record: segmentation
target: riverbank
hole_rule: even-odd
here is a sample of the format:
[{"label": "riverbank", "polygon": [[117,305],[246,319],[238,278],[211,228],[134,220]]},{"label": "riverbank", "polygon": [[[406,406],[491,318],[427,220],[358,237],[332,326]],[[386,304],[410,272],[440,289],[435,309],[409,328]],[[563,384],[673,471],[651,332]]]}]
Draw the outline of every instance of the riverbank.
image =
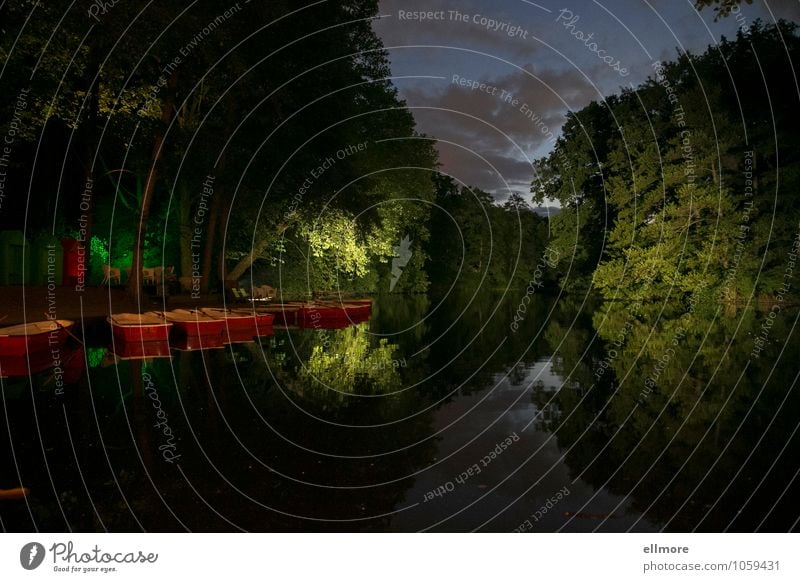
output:
[{"label": "riverbank", "polygon": [[[193,297],[189,294],[170,295],[166,297],[159,297],[143,292],[141,303],[137,305],[128,295],[124,287],[87,287],[81,292],[76,292],[74,287],[58,286],[50,289],[46,286],[0,286],[0,327],[47,319],[66,319],[76,321],[92,321],[102,319],[113,313],[138,313],[154,310],[193,309],[202,307],[247,306],[252,304],[245,300],[226,299],[219,293]],[[338,301],[346,299],[349,295],[337,295],[332,292],[315,295],[315,299]],[[309,297],[291,296],[280,296],[279,301],[307,301]]]},{"label": "riverbank", "polygon": [[71,287],[57,287],[50,289],[46,286],[0,286],[0,326],[13,325],[27,321],[36,321],[52,318],[67,319],[76,321],[106,318],[110,313],[131,312],[140,312],[152,310],[181,308],[188,309],[203,307],[218,307],[224,304],[222,294],[212,294],[194,298],[189,295],[175,295],[164,298],[151,296],[144,294],[139,305],[132,301],[123,288],[87,287],[83,292],[77,292]]}]

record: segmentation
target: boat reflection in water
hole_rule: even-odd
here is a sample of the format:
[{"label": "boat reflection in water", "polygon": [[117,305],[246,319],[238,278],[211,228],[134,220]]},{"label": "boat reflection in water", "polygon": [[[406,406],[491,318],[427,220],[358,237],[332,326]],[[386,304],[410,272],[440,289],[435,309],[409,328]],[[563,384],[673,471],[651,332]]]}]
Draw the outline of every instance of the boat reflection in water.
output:
[{"label": "boat reflection in water", "polygon": [[147,360],[157,358],[167,358],[171,357],[170,345],[168,341],[157,341],[137,342],[117,341],[112,343],[108,352],[107,357],[115,361],[124,360]]},{"label": "boat reflection in water", "polygon": [[78,381],[84,372],[84,350],[82,346],[67,343],[51,350],[31,352],[27,355],[17,356],[0,355],[0,377],[6,378],[32,376],[46,372],[52,371],[59,385],[63,383],[70,384]]},{"label": "boat reflection in water", "polygon": [[70,339],[75,322],[67,320],[48,320],[5,327],[0,330],[0,377],[7,378],[29,376],[51,371],[59,389],[64,382],[71,383],[79,379],[83,368],[83,349],[77,341],[73,342]]}]

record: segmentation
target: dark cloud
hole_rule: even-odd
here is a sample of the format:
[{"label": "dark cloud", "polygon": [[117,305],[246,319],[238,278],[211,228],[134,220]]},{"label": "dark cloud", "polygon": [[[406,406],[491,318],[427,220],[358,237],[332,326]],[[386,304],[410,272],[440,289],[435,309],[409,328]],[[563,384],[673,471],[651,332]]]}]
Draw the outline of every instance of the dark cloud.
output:
[{"label": "dark cloud", "polygon": [[[404,92],[408,105],[412,108],[420,130],[439,139],[456,143],[492,161],[502,175],[502,179],[474,155],[466,155],[455,146],[440,147],[444,167],[459,179],[486,190],[507,194],[503,179],[509,182],[516,191],[526,193],[532,177],[530,161],[547,152],[558,135],[567,110],[580,108],[591,100],[601,97],[578,71],[538,71],[530,64],[520,70],[499,76],[473,79],[486,87],[482,90],[462,86],[457,83],[463,76],[455,73],[432,87],[413,88]],[[453,82],[454,74],[459,77]]]},{"label": "dark cloud", "polygon": [[776,20],[781,18],[793,21],[800,21],[800,2],[797,0],[768,0],[764,2],[766,8],[770,9]]},{"label": "dark cloud", "polygon": [[[549,153],[569,110],[578,110],[592,101],[642,82],[652,74],[652,61],[674,59],[677,48],[698,53],[724,36],[733,37],[742,23],[751,24],[757,18],[771,22],[774,18],[800,19],[799,0],[754,0],[753,5],[742,4],[741,13],[715,22],[713,10],[695,11],[692,0],[612,0],[602,3],[573,1],[571,10],[579,19],[571,29],[556,19],[563,4],[540,0],[543,10],[523,0],[381,0],[380,13],[388,16],[374,26],[388,48],[398,89],[413,111],[419,130],[440,140],[439,149],[444,170],[464,182],[494,193],[501,200],[512,190],[527,195],[533,174],[530,161]],[[521,29],[526,36],[511,36],[471,22],[476,13]],[[398,19],[398,11],[445,11],[445,19],[419,22]],[[494,95],[453,83],[453,75],[498,88]],[[621,75],[598,58],[598,47],[627,67],[628,75]],[[469,22],[457,22],[450,18],[450,9],[470,15]],[[579,36],[589,33],[596,44],[594,52]],[[503,99],[503,90],[518,101],[515,105]]]},{"label": "dark cloud", "polygon": [[[375,30],[382,38],[386,46],[397,47],[421,44],[464,48],[489,54],[512,58],[523,56],[531,59],[541,47],[531,39],[535,22],[504,10],[503,6],[479,1],[432,0],[424,2],[404,0],[382,0],[380,4],[380,14],[387,16],[375,24]],[[450,18],[450,11],[455,11],[472,16],[483,15],[501,22],[505,22],[528,32],[526,39],[516,35],[511,37],[501,31],[494,31],[473,22],[461,22]],[[418,11],[445,12],[446,20],[428,20],[418,21],[404,20],[399,17],[399,11]]]}]

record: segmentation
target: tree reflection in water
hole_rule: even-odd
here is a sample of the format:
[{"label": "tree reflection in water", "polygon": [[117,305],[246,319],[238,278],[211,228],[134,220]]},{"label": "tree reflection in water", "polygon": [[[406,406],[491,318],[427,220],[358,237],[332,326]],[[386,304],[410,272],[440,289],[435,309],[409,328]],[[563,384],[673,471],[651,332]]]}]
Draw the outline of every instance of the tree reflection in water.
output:
[{"label": "tree reflection in water", "polygon": [[[732,316],[721,313],[709,299],[694,305],[645,305],[632,319],[630,303],[609,303],[593,313],[593,326],[600,337],[592,339],[592,327],[568,328],[576,315],[567,302],[560,303],[546,335],[551,342],[563,341],[554,358],[556,371],[578,390],[560,390],[555,398],[563,414],[555,427],[562,448],[572,448],[567,460],[573,475],[633,501],[633,508],[669,530],[720,531],[724,529],[751,531],[760,526],[770,530],[788,530],[798,515],[792,496],[780,494],[793,487],[798,463],[785,461],[800,458],[796,411],[800,402],[796,386],[798,340],[791,332],[798,311],[784,312],[773,327],[774,340],[759,358],[752,358],[753,341],[766,314],[747,309]],[[577,321],[585,323],[586,317],[577,314]]]}]

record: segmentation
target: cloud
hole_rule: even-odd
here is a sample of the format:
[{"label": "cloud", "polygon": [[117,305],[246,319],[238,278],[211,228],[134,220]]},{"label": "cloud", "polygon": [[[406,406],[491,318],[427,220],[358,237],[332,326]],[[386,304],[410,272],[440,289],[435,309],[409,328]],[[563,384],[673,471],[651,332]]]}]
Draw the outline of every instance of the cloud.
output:
[{"label": "cloud", "polygon": [[[387,16],[374,24],[374,28],[386,46],[393,47],[420,45],[430,45],[467,48],[492,55],[502,55],[506,58],[525,56],[530,59],[541,47],[532,40],[533,28],[529,19],[507,11],[503,7],[472,0],[463,0],[456,2],[452,0],[431,0],[423,3],[416,0],[381,0],[379,10],[380,14]],[[483,16],[519,29],[512,37],[501,30],[493,30],[472,21],[473,16]],[[418,11],[443,13],[444,19],[413,20],[401,17],[400,12]],[[455,11],[469,17],[466,22],[454,18]]]},{"label": "cloud", "polygon": [[784,19],[797,22],[800,21],[800,3],[796,0],[767,0],[763,2],[765,10],[767,7],[776,20],[783,18]]},{"label": "cloud", "polygon": [[[473,80],[454,73],[443,82],[446,86],[433,90],[429,88],[414,88],[404,91],[408,106],[412,108],[420,131],[452,144],[440,144],[439,150],[444,168],[461,181],[492,192],[508,193],[507,181],[514,191],[526,194],[533,175],[530,162],[549,151],[558,135],[568,109],[580,109],[593,99],[600,97],[578,71],[538,71],[529,63],[520,70],[504,75],[473,79],[484,86],[474,89],[459,84],[462,79]],[[481,155],[497,168],[497,172],[480,159]]]},{"label": "cloud", "polygon": [[[723,35],[733,36],[739,24],[734,16],[714,22],[712,10],[696,12],[691,1],[678,2],[663,0],[616,0],[612,3],[575,3],[576,26],[570,27],[558,19],[559,6],[541,1],[553,10],[549,13],[522,0],[427,0],[380,0],[380,13],[388,16],[374,24],[376,31],[390,51],[392,70],[401,95],[412,109],[420,131],[443,141],[438,145],[444,170],[465,182],[502,196],[508,192],[497,172],[518,192],[526,194],[533,174],[530,161],[549,153],[569,110],[578,110],[595,100],[642,82],[652,74],[652,60],[674,60],[677,46],[700,54]],[[772,20],[766,8],[767,4],[778,18],[800,19],[800,3],[796,0],[754,0],[752,5],[742,4],[742,16],[749,24],[756,18]],[[591,33],[594,44],[619,61],[631,74],[623,77],[600,59],[599,54],[580,38]],[[495,31],[472,21],[476,14],[523,30],[525,38],[504,34],[502,26]],[[421,21],[398,14],[402,11],[438,12],[442,18]],[[485,84],[474,89],[457,84],[460,78]],[[451,9],[468,15],[466,23],[451,17]],[[496,173],[476,156],[480,155],[497,167]],[[516,105],[503,98],[510,94]]]}]

